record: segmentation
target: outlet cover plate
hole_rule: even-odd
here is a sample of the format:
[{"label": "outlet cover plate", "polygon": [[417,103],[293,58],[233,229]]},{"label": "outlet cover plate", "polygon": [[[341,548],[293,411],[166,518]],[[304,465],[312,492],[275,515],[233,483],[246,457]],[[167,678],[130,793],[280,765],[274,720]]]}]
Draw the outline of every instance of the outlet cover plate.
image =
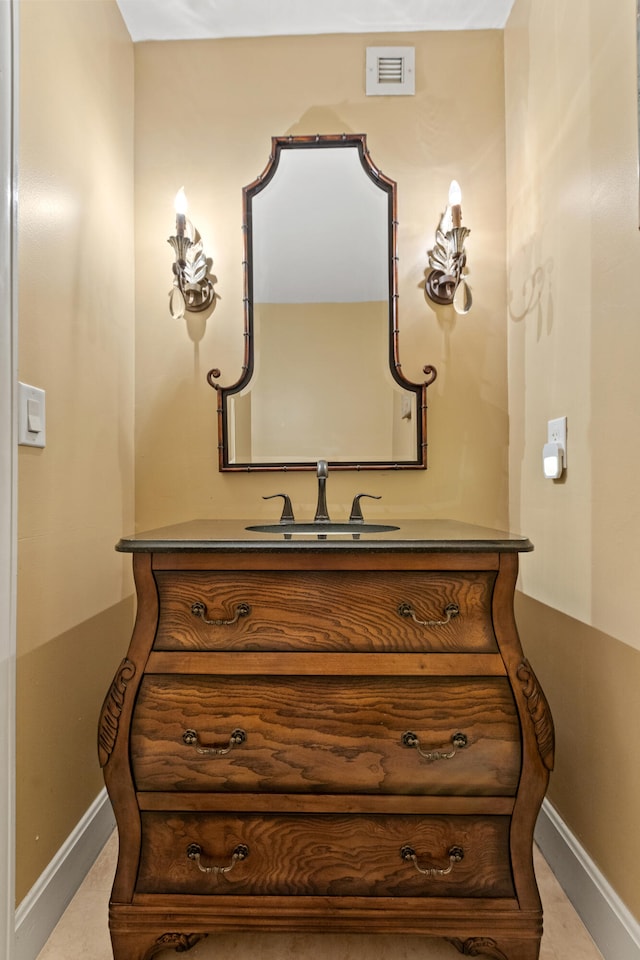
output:
[{"label": "outlet cover plate", "polygon": [[547,442],[557,443],[562,447],[564,455],[564,466],[566,469],[567,463],[567,417],[563,416],[548,421],[548,427]]}]

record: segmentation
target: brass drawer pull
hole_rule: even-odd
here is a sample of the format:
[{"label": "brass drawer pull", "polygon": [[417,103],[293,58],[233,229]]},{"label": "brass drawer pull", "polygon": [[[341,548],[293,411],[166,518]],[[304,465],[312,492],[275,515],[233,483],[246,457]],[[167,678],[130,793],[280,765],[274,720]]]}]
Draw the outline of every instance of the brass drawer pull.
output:
[{"label": "brass drawer pull", "polygon": [[202,850],[201,846],[196,843],[191,843],[187,848],[186,852],[188,859],[194,861],[201,872],[216,875],[229,873],[237,863],[246,859],[249,854],[249,849],[246,845],[242,844],[237,845],[233,851],[230,863],[226,866],[220,866],[216,865],[208,866],[203,866],[201,862]]},{"label": "brass drawer pull", "polygon": [[458,751],[466,747],[468,743],[468,737],[463,733],[459,732],[454,734],[451,739],[453,750],[446,752],[436,750],[432,751],[425,751],[420,748],[420,742],[418,736],[411,731],[407,731],[402,736],[401,741],[404,746],[416,749],[420,756],[429,761],[446,760],[453,758]]},{"label": "brass drawer pull", "polygon": [[192,604],[191,611],[194,616],[200,617],[205,624],[218,626],[231,625],[237,622],[240,617],[244,617],[249,615],[251,611],[251,607],[248,603],[242,602],[236,605],[234,618],[226,620],[222,619],[207,619],[207,607],[203,602],[197,601]]},{"label": "brass drawer pull", "polygon": [[403,861],[412,862],[418,872],[426,876],[433,877],[446,876],[452,872],[454,864],[458,863],[464,859],[464,852],[461,846],[453,846],[448,850],[449,862],[449,866],[445,868],[434,868],[436,867],[423,868],[418,865],[417,857],[413,848],[409,845],[405,845],[400,849],[400,854]]},{"label": "brass drawer pull", "polygon": [[247,738],[246,732],[240,728],[233,730],[226,747],[208,747],[201,745],[197,731],[190,729],[185,730],[182,736],[183,742],[189,746],[195,746],[198,754],[222,756],[228,754],[232,748],[245,742]]},{"label": "brass drawer pull", "polygon": [[416,615],[410,603],[406,602],[402,602],[398,607],[398,614],[403,618],[411,617],[417,625],[429,627],[442,626],[447,624],[453,619],[459,615],[460,611],[458,605],[454,603],[447,604],[444,609],[445,619],[437,620],[420,620]]}]

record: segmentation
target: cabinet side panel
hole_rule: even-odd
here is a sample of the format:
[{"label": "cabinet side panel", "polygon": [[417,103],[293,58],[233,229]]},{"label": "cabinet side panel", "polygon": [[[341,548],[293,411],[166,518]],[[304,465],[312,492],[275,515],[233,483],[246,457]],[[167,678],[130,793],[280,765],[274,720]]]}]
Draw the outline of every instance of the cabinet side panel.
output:
[{"label": "cabinet side panel", "polygon": [[141,835],[140,818],[129,762],[129,732],[137,692],[156,631],[158,614],[157,591],[151,568],[151,555],[139,554],[134,557],[134,574],[138,604],[135,624],[129,649],[118,669],[104,702],[100,717],[98,735],[98,752],[108,794],[114,810],[119,834],[119,856],[112,894],[113,902],[131,902],[138,868]]},{"label": "cabinet side panel", "polygon": [[514,616],[513,601],[518,568],[517,554],[502,554],[500,570],[494,593],[494,625],[499,646],[513,691],[520,718],[522,733],[522,769],[512,818],[510,848],[516,894],[522,908],[540,910],[541,906],[533,866],[533,833],[538,813],[547,788],[550,770],[553,765],[553,723],[543,693],[523,653]]}]

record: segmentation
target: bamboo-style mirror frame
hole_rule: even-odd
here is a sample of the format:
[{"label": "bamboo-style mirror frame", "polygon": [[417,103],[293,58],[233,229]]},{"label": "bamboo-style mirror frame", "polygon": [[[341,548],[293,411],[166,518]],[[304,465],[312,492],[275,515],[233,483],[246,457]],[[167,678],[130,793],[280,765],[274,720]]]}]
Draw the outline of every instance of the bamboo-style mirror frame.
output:
[{"label": "bamboo-style mirror frame", "polygon": [[223,472],[293,471],[316,469],[317,459],[286,462],[237,462],[230,459],[229,399],[248,387],[254,373],[255,357],[254,330],[254,286],[252,201],[257,195],[265,189],[276,173],[282,152],[288,150],[340,148],[356,148],[363,168],[368,177],[387,194],[388,230],[388,364],[393,381],[410,394],[414,394],[416,430],[416,457],[404,460],[328,460],[331,470],[425,469],[427,465],[426,415],[427,405],[427,387],[436,379],[437,371],[432,365],[424,365],[425,382],[413,383],[403,375],[399,358],[397,220],[397,183],[385,176],[372,162],[364,133],[308,136],[281,136],[272,138],[271,151],[266,168],[252,183],[243,188],[243,230],[244,252],[243,262],[244,342],[244,357],[240,379],[226,388],[219,384],[220,370],[214,367],[207,373],[207,381],[217,392],[218,455],[219,469]]}]

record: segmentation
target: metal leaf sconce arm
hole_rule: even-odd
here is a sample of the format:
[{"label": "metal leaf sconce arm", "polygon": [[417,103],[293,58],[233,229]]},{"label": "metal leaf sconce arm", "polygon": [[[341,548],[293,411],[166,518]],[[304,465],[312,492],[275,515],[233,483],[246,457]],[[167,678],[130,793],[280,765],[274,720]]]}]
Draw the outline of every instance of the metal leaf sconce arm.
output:
[{"label": "metal leaf sconce arm", "polygon": [[430,272],[426,278],[425,289],[427,296],[435,303],[443,305],[452,304],[458,314],[468,314],[472,304],[471,290],[465,278],[466,272],[466,260],[465,241],[470,233],[469,229],[461,225],[461,208],[459,203],[451,203],[452,196],[459,201],[459,188],[453,181],[450,191],[450,202],[440,219],[436,234],[436,241],[434,246],[428,253]]},{"label": "metal leaf sconce arm", "polygon": [[212,262],[206,257],[201,239],[185,215],[186,201],[182,189],[176,197],[176,235],[169,237],[168,242],[174,250],[175,256],[173,267],[174,280],[170,295],[169,307],[171,315],[174,319],[182,319],[186,312],[200,312],[211,306],[216,298],[212,279],[208,275]]}]

